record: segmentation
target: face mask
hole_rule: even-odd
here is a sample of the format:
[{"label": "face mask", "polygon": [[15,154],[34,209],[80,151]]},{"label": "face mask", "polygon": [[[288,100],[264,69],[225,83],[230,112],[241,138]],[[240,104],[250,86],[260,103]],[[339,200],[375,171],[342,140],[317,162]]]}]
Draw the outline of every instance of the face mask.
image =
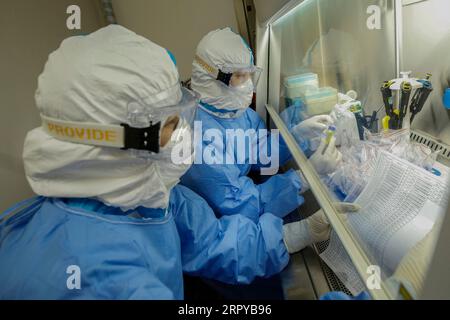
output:
[{"label": "face mask", "polygon": [[237,87],[231,87],[231,90],[234,94],[234,98],[237,109],[244,109],[248,108],[251,104],[252,102],[254,89],[253,82],[249,79],[243,84]]},{"label": "face mask", "polygon": [[167,170],[162,170],[160,163],[154,162],[144,169],[145,171],[142,176],[141,182],[136,186],[131,186],[130,188],[122,187],[115,192],[95,197],[106,204],[115,207],[119,207],[124,211],[133,210],[138,207],[157,208],[167,208],[169,203],[170,193],[171,189],[179,182],[173,178],[175,177],[170,178],[165,176]]},{"label": "face mask", "polygon": [[159,154],[153,155],[152,158],[158,160],[164,160],[172,162],[176,164],[180,163],[189,165],[192,163],[193,155],[193,141],[191,125],[181,118],[176,128],[173,132],[170,139],[165,146],[161,147]]},{"label": "face mask", "polygon": [[183,176],[190,167],[194,159],[193,148],[193,140],[191,127],[185,120],[180,119],[179,124],[172,134],[170,141],[163,147],[161,147],[158,157],[161,161],[158,161],[159,171],[161,175],[161,179],[166,187],[166,188],[170,189],[178,183],[181,176]]}]

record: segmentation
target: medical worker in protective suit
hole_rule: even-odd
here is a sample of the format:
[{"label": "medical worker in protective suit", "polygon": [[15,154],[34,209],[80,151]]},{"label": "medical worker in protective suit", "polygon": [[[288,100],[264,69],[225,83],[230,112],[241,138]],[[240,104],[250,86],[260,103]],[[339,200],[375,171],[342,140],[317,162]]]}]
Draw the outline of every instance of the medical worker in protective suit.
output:
[{"label": "medical worker in protective suit", "polygon": [[[26,176],[37,197],[19,203],[0,215],[0,299],[183,299],[183,272],[228,283],[249,283],[256,277],[264,277],[280,272],[287,264],[289,256],[283,240],[282,221],[270,213],[263,214],[257,223],[240,214],[218,219],[205,201],[190,190],[177,184],[192,162],[191,124],[198,101],[192,92],[181,88],[177,68],[171,55],[163,48],[120,26],[112,25],[89,35],[68,38],[51,54],[39,79],[35,97],[43,125],[29,132],[25,141],[23,154]],[[308,225],[309,235],[304,245],[317,240],[318,235],[329,232],[329,224],[311,220]]]},{"label": "medical worker in protective suit", "polygon": [[[301,194],[308,189],[307,183],[302,179],[300,174],[292,170],[286,173],[274,175],[264,183],[255,184],[248,174],[252,171],[258,171],[263,167],[261,159],[252,162],[250,158],[251,150],[257,149],[257,155],[279,155],[279,164],[283,166],[291,157],[290,152],[281,138],[278,146],[272,147],[270,137],[261,142],[258,136],[259,131],[265,129],[265,124],[255,111],[249,108],[260,70],[255,66],[251,50],[240,36],[226,28],[210,32],[199,43],[194,60],[191,82],[192,89],[200,95],[200,102],[195,119],[201,123],[203,132],[213,129],[220,131],[225,139],[229,130],[242,130],[246,132],[253,130],[257,133],[255,138],[246,145],[246,161],[240,161],[238,152],[242,152],[242,148],[221,148],[230,145],[230,141],[204,139],[196,145],[197,157],[201,153],[205,154],[213,147],[223,153],[223,159],[234,159],[234,163],[212,163],[206,159],[200,164],[198,160],[181,179],[182,184],[190,188],[207,200],[216,213],[223,216],[240,214],[256,221],[265,213],[269,212],[281,218],[286,216],[301,205],[304,200]],[[305,135],[304,141],[300,143],[302,148],[307,149],[307,136],[313,133],[320,135],[333,122],[329,116],[317,116],[294,126],[297,140],[301,140],[301,135]],[[333,140],[325,153],[317,152],[309,159],[318,172],[324,174],[334,170],[341,158]],[[320,151],[324,150],[325,144],[318,147]]]}]

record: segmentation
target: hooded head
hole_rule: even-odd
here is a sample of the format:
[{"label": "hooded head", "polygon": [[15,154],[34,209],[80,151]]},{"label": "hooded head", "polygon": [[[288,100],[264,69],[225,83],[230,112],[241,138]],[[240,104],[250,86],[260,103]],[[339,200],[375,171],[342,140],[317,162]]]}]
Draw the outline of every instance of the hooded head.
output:
[{"label": "hooded head", "polygon": [[255,66],[252,52],[241,36],[231,31],[230,27],[212,31],[205,36],[200,42],[197,48],[196,55],[193,64],[192,79],[191,81],[192,89],[200,95],[201,105],[205,110],[217,116],[221,117],[230,118],[238,116],[249,107],[252,101],[254,89],[259,73],[259,69]]},{"label": "hooded head", "polygon": [[[95,198],[107,204],[127,210],[142,206],[152,208],[167,208],[170,190],[189,166],[168,161],[164,157],[167,153],[168,138],[174,129],[181,130],[189,127],[179,117],[179,107],[187,94],[181,89],[177,68],[167,50],[136,34],[118,25],[111,25],[87,36],[72,37],[64,40],[59,48],[51,54],[39,79],[35,99],[43,121],[43,126],[29,132],[26,138],[23,155],[27,178],[33,190],[40,195],[52,197]],[[129,143],[133,146],[150,143],[157,144],[152,146],[157,152],[151,153],[146,150],[123,150]],[[146,136],[151,131],[154,139],[142,140],[137,143],[129,138],[139,132]],[[132,129],[125,130],[126,125]]]}]

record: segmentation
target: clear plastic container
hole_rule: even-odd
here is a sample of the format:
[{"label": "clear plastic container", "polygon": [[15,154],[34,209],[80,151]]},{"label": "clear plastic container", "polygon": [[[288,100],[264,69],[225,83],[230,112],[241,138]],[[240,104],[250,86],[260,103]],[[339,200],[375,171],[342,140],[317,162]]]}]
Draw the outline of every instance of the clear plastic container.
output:
[{"label": "clear plastic container", "polygon": [[314,91],[319,89],[319,82],[318,75],[313,73],[307,73],[293,76],[285,78],[284,82],[285,92],[285,96],[290,99],[301,98],[309,91]]},{"label": "clear plastic container", "polygon": [[317,115],[328,114],[332,111],[334,107],[338,102],[338,91],[331,87],[323,87],[325,88],[320,88],[314,91],[310,91],[306,92],[304,97],[305,105],[305,111],[308,116],[313,116]]}]

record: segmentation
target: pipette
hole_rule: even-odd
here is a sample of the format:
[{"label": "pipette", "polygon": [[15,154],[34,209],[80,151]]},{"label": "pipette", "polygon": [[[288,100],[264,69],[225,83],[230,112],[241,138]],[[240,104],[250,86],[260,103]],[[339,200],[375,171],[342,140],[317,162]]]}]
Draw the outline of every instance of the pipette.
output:
[{"label": "pipette", "polygon": [[337,129],[336,128],[334,125],[330,125],[332,126],[329,126],[325,133],[326,134],[325,141],[325,147],[322,152],[322,155],[324,155],[328,147],[331,142],[331,141],[335,134]]}]

